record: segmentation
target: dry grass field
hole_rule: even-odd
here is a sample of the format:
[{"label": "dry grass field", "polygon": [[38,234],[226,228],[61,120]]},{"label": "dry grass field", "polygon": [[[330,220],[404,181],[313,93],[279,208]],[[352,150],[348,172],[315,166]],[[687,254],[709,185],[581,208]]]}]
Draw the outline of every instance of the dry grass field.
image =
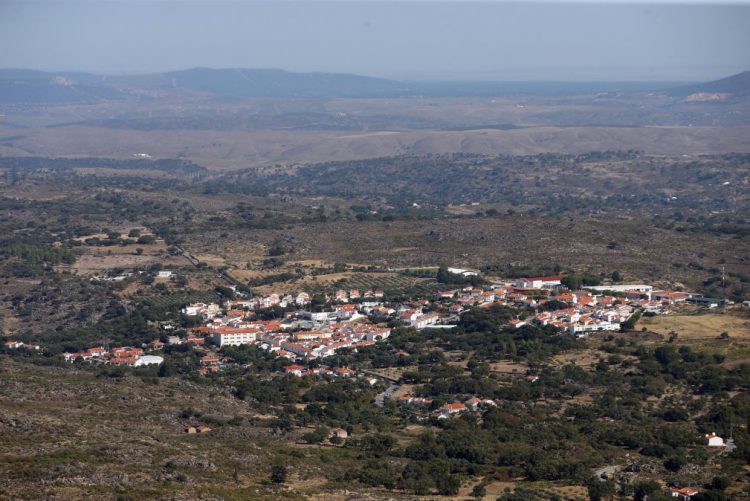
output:
[{"label": "dry grass field", "polygon": [[[61,271],[69,271],[82,275],[92,275],[116,268],[131,269],[135,267],[143,268],[155,264],[160,264],[164,266],[182,267],[190,264],[183,256],[171,256],[166,250],[166,246],[162,240],[152,244],[132,244],[102,247],[86,246],[82,255],[78,256],[74,265],[61,265],[57,267]],[[143,249],[142,254],[138,254],[136,249]]]},{"label": "dry grass field", "polygon": [[529,369],[528,365],[521,363],[514,362],[509,360],[503,360],[491,363],[490,366],[491,371],[499,374],[508,375],[524,375]]},{"label": "dry grass field", "polygon": [[[588,498],[588,492],[586,487],[579,485],[553,486],[546,482],[525,482],[519,483],[511,481],[491,481],[485,485],[486,495],[480,499],[488,501],[497,499],[499,495],[507,494],[515,490],[518,486],[553,493],[559,496],[561,500],[569,501],[578,500],[583,500]],[[465,500],[478,499],[471,496],[472,488],[480,482],[473,482],[463,486],[459,492],[459,496],[455,498]]]},{"label": "dry grass field", "polygon": [[[687,345],[694,349],[724,355],[727,361],[722,364],[728,367],[733,367],[739,364],[750,362],[750,316],[744,311],[734,311],[723,313],[708,313],[685,315],[667,315],[640,319],[638,326],[660,334],[667,340],[672,332],[677,333],[677,343]],[[729,337],[722,336],[725,332]]]},{"label": "dry grass field", "polygon": [[732,338],[740,340],[750,340],[750,317],[737,315],[729,312],[724,314],[720,313],[709,313],[689,315],[664,315],[652,317],[645,317],[640,320],[638,325],[668,337],[671,332],[676,332],[681,340],[688,341],[718,339],[721,334],[725,332]]},{"label": "dry grass field", "polygon": [[589,349],[585,350],[568,352],[563,353],[552,358],[552,365],[563,366],[563,365],[572,364],[576,365],[585,369],[592,369],[598,362],[602,358],[606,358],[606,354],[597,350]]}]

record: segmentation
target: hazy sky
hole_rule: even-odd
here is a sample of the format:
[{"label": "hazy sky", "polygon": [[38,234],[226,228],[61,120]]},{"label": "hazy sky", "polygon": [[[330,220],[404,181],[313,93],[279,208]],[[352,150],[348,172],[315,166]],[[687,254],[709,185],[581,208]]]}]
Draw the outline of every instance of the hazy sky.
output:
[{"label": "hazy sky", "polygon": [[0,67],[116,73],[154,72],[199,66],[216,67],[280,68],[295,71],[347,72],[401,79],[592,80],[706,80],[750,69],[750,0],[729,4],[714,1],[652,4],[624,1],[617,3],[595,0],[584,3],[540,2],[402,1],[398,2],[354,0],[334,2],[314,1],[177,1],[143,0],[138,1],[0,0]]}]

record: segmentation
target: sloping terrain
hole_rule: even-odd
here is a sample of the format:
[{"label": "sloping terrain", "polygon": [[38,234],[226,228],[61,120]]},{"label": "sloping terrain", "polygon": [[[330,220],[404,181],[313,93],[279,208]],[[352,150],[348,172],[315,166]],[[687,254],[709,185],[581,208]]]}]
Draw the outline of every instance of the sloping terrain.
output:
[{"label": "sloping terrain", "polygon": [[747,71],[718,80],[699,84],[678,87],[670,90],[669,93],[675,96],[688,96],[692,94],[703,93],[720,93],[738,97],[750,95],[750,71]]},{"label": "sloping terrain", "polygon": [[136,153],[145,152],[157,158],[184,158],[209,168],[231,168],[292,163],[353,160],[407,154],[437,154],[456,153],[524,155],[542,153],[580,153],[609,150],[637,150],[659,155],[704,154],[731,152],[750,152],[750,127],[739,127],[722,129],[706,127],[604,128],[543,127],[512,130],[369,132],[341,132],[261,131],[257,132],[215,131],[134,131],[72,126],[59,128],[0,130],[0,156],[32,155],[65,156],[129,157]]}]

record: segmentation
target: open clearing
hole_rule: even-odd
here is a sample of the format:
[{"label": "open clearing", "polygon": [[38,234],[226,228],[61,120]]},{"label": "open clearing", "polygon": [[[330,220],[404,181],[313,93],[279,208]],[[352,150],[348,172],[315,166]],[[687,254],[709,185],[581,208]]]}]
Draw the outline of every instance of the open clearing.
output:
[{"label": "open clearing", "polygon": [[[68,266],[63,264],[57,268],[63,270],[69,270],[77,274],[84,275],[96,274],[116,268],[131,269],[137,267],[145,267],[155,264],[160,264],[164,266],[175,266],[180,267],[189,264],[184,257],[170,255],[166,250],[166,246],[162,240],[153,244],[133,244],[103,247],[84,247],[84,253],[77,257],[75,264]],[[136,249],[142,249],[142,254],[138,254]]]},{"label": "open clearing", "polygon": [[490,366],[492,372],[503,374],[511,374],[524,375],[529,369],[528,365],[521,363],[514,362],[509,360],[503,360],[491,363]]},{"label": "open clearing", "polygon": [[665,315],[653,317],[645,317],[640,320],[638,325],[663,335],[668,336],[670,332],[676,332],[681,340],[717,339],[724,332],[728,333],[731,338],[744,339],[750,339],[750,318],[746,318],[729,313],[724,314],[718,313],[696,315]]},{"label": "open clearing", "polygon": [[570,364],[576,365],[585,369],[591,369],[596,365],[603,354],[596,350],[587,349],[578,351],[568,352],[562,353],[552,358],[552,363],[559,366]]}]

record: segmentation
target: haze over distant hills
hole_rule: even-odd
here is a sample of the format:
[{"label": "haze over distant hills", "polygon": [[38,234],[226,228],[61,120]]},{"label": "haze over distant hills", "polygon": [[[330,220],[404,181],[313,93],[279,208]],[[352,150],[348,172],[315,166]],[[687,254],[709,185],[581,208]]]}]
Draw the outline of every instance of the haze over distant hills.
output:
[{"label": "haze over distant hills", "polygon": [[750,71],[744,71],[744,72],[718,80],[705,83],[683,86],[671,90],[670,94],[677,96],[688,96],[692,94],[703,93],[716,93],[729,94],[736,97],[741,97],[750,95]]},{"label": "haze over distant hills", "polygon": [[122,158],[143,151],[157,158],[183,158],[207,165],[229,167],[369,158],[405,154],[532,154],[548,152],[580,153],[594,150],[631,149],[657,154],[699,154],[749,151],[750,99],[748,72],[704,84],[633,82],[402,82],[347,74],[295,73],[278,70],[196,68],[189,70],[139,75],[104,76],[85,73],[0,70],[0,156],[96,156]]},{"label": "haze over distant hills", "polygon": [[225,98],[271,97],[290,98],[361,97],[466,96],[523,95],[580,95],[610,92],[627,93],[657,91],[673,88],[673,95],[687,95],[697,92],[720,92],[745,96],[750,92],[750,73],[745,73],[714,82],[685,86],[676,83],[656,82],[441,82],[402,82],[349,74],[319,73],[296,73],[273,69],[222,69],[195,68],[186,70],[140,75],[107,76],[76,72],[50,72],[10,69],[0,70],[0,102],[41,103],[90,102],[94,101],[124,99],[135,96],[145,98],[184,93],[196,93]]},{"label": "haze over distant hills", "polygon": [[24,70],[0,70],[0,101],[57,102],[125,98],[132,95],[144,96],[167,93],[194,92],[213,94],[217,96],[237,98],[252,97],[283,97],[376,96],[404,92],[403,84],[381,79],[345,74],[307,73],[294,73],[272,69],[220,69],[195,68],[187,70],[144,75],[108,76],[69,72],[56,73]]}]

